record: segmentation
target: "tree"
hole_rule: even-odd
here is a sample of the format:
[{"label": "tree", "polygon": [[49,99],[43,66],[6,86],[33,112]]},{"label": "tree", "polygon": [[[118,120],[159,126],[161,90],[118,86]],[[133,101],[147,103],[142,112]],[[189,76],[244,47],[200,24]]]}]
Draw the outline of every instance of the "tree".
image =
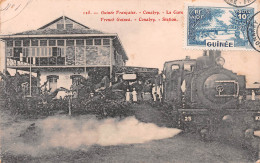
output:
[{"label": "tree", "polygon": [[247,25],[249,21],[251,16],[253,15],[249,13],[253,13],[250,9],[248,13],[240,13],[239,10],[233,10],[229,12],[233,15],[232,16],[230,20],[230,24],[231,23],[228,28],[235,29],[235,34],[236,38],[241,39],[240,36],[240,31],[243,34],[244,40],[247,40]]}]

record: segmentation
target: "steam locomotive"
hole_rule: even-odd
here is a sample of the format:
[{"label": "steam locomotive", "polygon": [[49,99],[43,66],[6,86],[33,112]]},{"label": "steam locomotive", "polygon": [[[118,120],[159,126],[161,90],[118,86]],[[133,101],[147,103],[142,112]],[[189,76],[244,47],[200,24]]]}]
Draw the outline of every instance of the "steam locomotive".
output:
[{"label": "steam locomotive", "polygon": [[225,136],[232,139],[236,139],[240,141],[245,139],[248,134],[252,136],[254,131],[260,128],[260,123],[259,119],[260,115],[260,108],[249,104],[246,100],[246,80],[244,75],[239,75],[223,67],[225,60],[221,56],[221,52],[212,50],[213,51],[204,51],[204,55],[196,59],[190,59],[190,57],[186,57],[186,59],[165,62],[163,72],[163,97],[164,101],[171,104],[177,112],[178,118],[178,127],[184,130],[191,130],[198,131],[201,135],[211,137],[212,135],[220,137]]}]

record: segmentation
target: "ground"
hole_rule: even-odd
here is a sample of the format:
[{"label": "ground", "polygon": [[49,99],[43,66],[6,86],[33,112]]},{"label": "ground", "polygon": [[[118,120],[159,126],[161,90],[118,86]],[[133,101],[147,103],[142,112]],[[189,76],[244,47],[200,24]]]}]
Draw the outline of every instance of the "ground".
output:
[{"label": "ground", "polygon": [[[74,149],[62,147],[51,148],[39,154],[32,153],[37,149],[32,148],[33,151],[25,154],[23,153],[16,153],[11,150],[4,148],[7,142],[9,144],[14,143],[18,140],[21,133],[31,124],[37,122],[37,120],[14,120],[14,118],[10,117],[3,113],[0,114],[2,118],[1,123],[2,128],[1,133],[4,133],[5,137],[2,141],[2,162],[6,162],[11,163],[16,162],[35,163],[42,162],[46,163],[57,162],[111,162],[134,162],[138,163],[143,162],[147,163],[183,162],[253,162],[248,151],[236,147],[228,144],[214,141],[212,142],[207,142],[203,141],[196,135],[187,133],[183,133],[170,137],[162,139],[146,141],[137,143],[121,145],[120,144],[110,145],[83,145]],[[172,125],[169,117],[162,112],[160,108],[153,107],[150,105],[140,105],[136,104],[131,106],[134,111],[136,119],[140,122],[136,123],[144,125],[142,122],[152,124],[156,124],[158,126],[158,133],[153,133],[153,134],[157,135],[162,127],[169,127]],[[141,132],[139,131],[127,131],[127,127],[125,130],[131,134],[131,132]],[[149,135],[144,135],[147,133],[142,133],[144,137]],[[116,127],[121,128],[118,123]],[[98,123],[100,120],[94,121]],[[121,135],[118,135],[119,140]],[[149,134],[153,132],[149,131]]]}]

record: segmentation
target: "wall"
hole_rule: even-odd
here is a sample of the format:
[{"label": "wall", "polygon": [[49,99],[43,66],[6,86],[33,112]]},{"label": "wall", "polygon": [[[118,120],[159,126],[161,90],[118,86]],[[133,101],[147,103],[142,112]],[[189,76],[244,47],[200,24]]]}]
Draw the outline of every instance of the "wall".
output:
[{"label": "wall", "polygon": [[[76,72],[72,70],[62,71],[58,70],[58,71],[47,72],[43,71],[41,72],[40,79],[40,85],[43,85],[47,80],[47,76],[51,75],[55,75],[59,76],[59,79],[57,81],[57,88],[63,87],[67,89],[71,89],[70,88],[72,84],[72,79],[69,77],[72,75],[81,75],[85,77],[87,77],[87,74],[86,76],[85,72],[78,73],[74,73]],[[55,97],[59,98],[60,96],[63,97],[65,96],[65,92],[59,92],[57,96]],[[49,89],[49,85],[47,82],[47,89]]]},{"label": "wall", "polygon": [[87,62],[86,60],[87,65],[110,65],[110,46],[87,46],[86,48],[86,52]]}]

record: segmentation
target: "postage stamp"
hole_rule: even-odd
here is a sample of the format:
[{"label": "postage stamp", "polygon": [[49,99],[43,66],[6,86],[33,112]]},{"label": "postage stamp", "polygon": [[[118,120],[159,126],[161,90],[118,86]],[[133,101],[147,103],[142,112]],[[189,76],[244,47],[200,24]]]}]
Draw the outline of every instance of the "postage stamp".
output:
[{"label": "postage stamp", "polygon": [[240,8],[227,6],[223,7],[205,6],[187,6],[186,22],[185,31],[185,47],[188,48],[209,49],[244,50],[248,50],[252,49],[247,36],[247,26],[250,19],[254,15],[255,11],[255,7],[248,7]]}]

